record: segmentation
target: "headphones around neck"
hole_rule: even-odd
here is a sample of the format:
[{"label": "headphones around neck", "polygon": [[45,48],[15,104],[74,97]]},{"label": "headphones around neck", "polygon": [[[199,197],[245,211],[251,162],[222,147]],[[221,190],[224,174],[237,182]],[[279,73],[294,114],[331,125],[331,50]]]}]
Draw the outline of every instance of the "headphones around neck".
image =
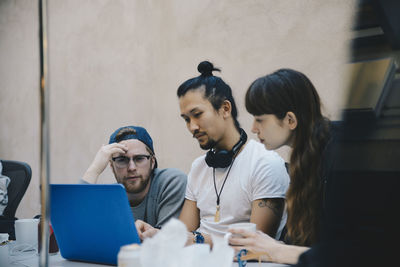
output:
[{"label": "headphones around neck", "polygon": [[209,150],[206,155],[205,160],[208,166],[214,168],[224,168],[228,167],[232,163],[233,159],[242,146],[246,143],[247,139],[247,135],[245,131],[241,128],[240,129],[240,138],[239,140],[233,147],[231,151],[223,150],[216,151],[213,149]]}]

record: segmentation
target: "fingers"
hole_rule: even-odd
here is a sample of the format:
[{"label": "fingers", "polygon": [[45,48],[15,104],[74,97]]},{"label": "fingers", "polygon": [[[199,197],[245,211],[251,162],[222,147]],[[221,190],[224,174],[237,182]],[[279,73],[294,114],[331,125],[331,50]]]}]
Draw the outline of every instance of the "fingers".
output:
[{"label": "fingers", "polygon": [[141,239],[143,240],[147,238],[152,237],[156,234],[157,234],[159,230],[155,228],[150,228],[152,229],[149,229],[142,233],[143,238]]},{"label": "fingers", "polygon": [[135,223],[136,228],[136,232],[138,233],[140,240],[143,240],[143,230],[142,221],[138,220]]},{"label": "fingers", "polygon": [[135,223],[136,228],[140,239],[143,240],[150,237],[154,236],[158,231],[158,229],[154,228],[149,224],[141,220],[136,220]]},{"label": "fingers", "polygon": [[111,144],[102,146],[101,150],[111,157],[114,154],[119,153],[124,154],[128,151],[128,147],[124,144],[117,143],[113,143]]},{"label": "fingers", "polygon": [[238,237],[231,237],[229,240],[229,244],[233,246],[246,246],[252,243],[253,241],[253,239]]},{"label": "fingers", "polygon": [[142,241],[144,240],[143,234],[140,232],[138,232],[139,239]]},{"label": "fingers", "polygon": [[252,245],[256,242],[257,236],[260,233],[245,230],[243,229],[231,229],[228,231],[232,233],[232,235],[229,239],[229,244],[236,246],[240,245],[241,246],[248,246]]},{"label": "fingers", "polygon": [[146,226],[150,225],[145,222],[141,220],[137,219],[135,222],[135,227],[136,225],[137,230],[142,232],[146,230],[146,228],[145,230]]},{"label": "fingers", "polygon": [[102,146],[96,155],[96,156],[92,164],[92,169],[96,170],[96,171],[101,173],[105,168],[112,157],[112,155],[119,153],[120,154],[125,154],[128,150],[127,146],[123,144],[115,143],[111,144]]},{"label": "fingers", "polygon": [[243,229],[236,228],[238,229],[229,229],[228,231],[232,233],[233,234],[239,235],[243,237],[243,238],[252,237],[253,237],[257,234],[254,232]]},{"label": "fingers", "polygon": [[135,226],[140,237],[142,234],[145,230],[145,222],[144,222],[140,220],[136,220],[135,222]]}]

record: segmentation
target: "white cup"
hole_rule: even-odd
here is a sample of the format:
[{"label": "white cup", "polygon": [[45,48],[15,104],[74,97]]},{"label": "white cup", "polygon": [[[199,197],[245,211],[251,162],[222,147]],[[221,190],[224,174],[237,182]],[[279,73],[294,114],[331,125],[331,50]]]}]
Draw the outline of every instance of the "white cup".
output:
[{"label": "white cup", "polygon": [[8,242],[9,236],[7,233],[0,233],[0,266],[9,266],[9,246]]},{"label": "white cup", "polygon": [[9,266],[9,248],[8,244],[6,245],[0,245],[0,266]]},{"label": "white cup", "polygon": [[[241,229],[252,232],[256,232],[256,224],[248,222],[244,222],[246,223],[238,223],[232,224],[228,226],[228,230],[233,229]],[[227,243],[229,243],[229,238],[232,237],[240,237],[241,235],[229,233],[225,234],[224,238]]]},{"label": "white cup", "polygon": [[38,229],[39,219],[20,219],[15,221],[15,228],[16,244],[20,245],[24,245],[28,246],[33,249],[37,249],[38,243]]}]

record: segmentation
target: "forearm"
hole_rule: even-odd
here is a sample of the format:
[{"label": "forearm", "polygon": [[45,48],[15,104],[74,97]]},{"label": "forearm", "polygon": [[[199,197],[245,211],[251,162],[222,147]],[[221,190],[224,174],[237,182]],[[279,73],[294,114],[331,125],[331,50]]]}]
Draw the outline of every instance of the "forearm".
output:
[{"label": "forearm", "polygon": [[[273,248],[268,252],[270,257],[271,257],[273,262],[285,264],[295,264],[297,263],[300,256],[300,255],[309,249],[309,247],[307,247],[291,245],[284,244],[282,243]],[[266,258],[266,260],[272,260],[267,258]]]},{"label": "forearm", "polygon": [[179,220],[183,222],[189,232],[194,231],[199,228],[200,224],[200,213],[198,209],[195,201],[190,201],[192,200],[185,199],[182,210],[179,217]]},{"label": "forearm", "polygon": [[90,166],[85,173],[82,178],[85,182],[92,184],[96,184],[98,180],[98,178],[100,174],[93,166]]},{"label": "forearm", "polygon": [[83,180],[89,183],[93,184],[97,183],[98,178],[100,175],[104,170],[111,160],[112,155],[116,153],[120,153],[123,154],[127,152],[127,148],[126,145],[117,143],[113,143],[108,145],[103,145],[97,153],[93,161],[87,170],[82,178],[82,180]]}]

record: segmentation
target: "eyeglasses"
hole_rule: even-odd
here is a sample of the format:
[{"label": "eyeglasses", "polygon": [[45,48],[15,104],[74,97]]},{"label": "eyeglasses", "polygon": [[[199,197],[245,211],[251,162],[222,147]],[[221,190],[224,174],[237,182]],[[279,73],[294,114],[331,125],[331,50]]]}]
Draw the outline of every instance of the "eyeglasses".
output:
[{"label": "eyeglasses", "polygon": [[130,160],[132,159],[136,167],[141,167],[145,165],[149,159],[150,159],[151,155],[137,155],[132,157],[120,156],[112,158],[117,168],[127,168],[129,165]]}]

